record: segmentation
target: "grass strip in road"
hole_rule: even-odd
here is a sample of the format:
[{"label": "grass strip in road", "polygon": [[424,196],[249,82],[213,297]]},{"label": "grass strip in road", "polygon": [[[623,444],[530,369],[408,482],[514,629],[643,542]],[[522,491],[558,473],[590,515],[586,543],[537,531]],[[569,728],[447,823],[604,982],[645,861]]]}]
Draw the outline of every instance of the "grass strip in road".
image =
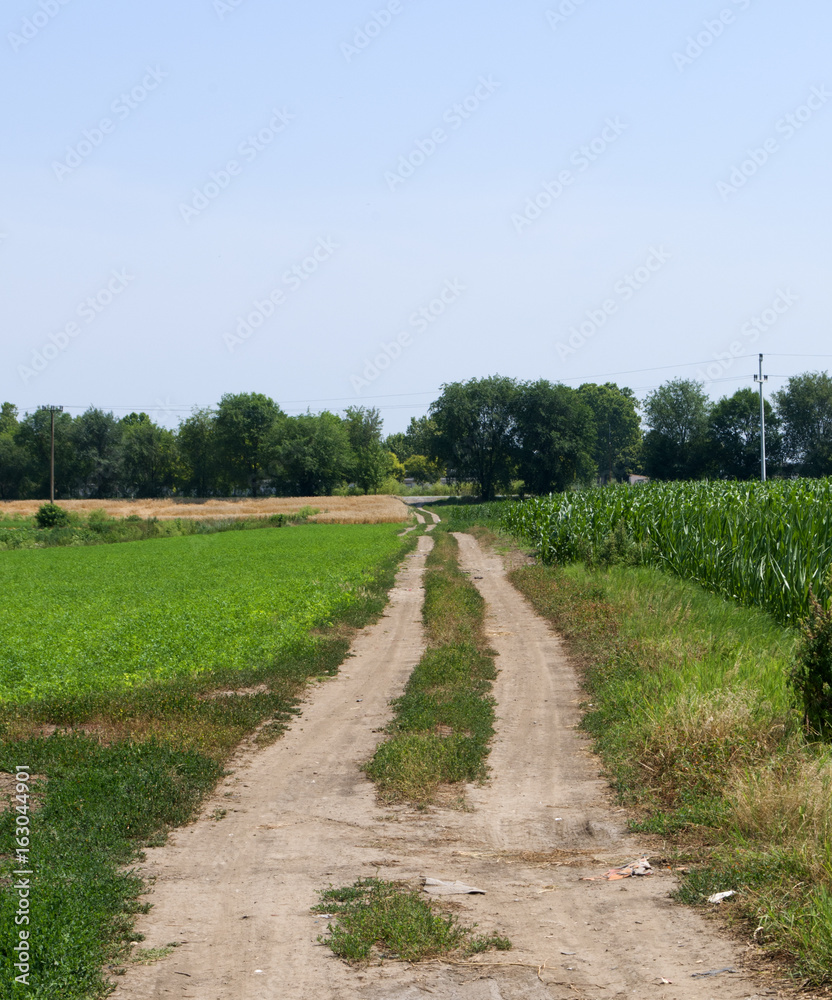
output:
[{"label": "grass strip in road", "polygon": [[[303,639],[270,658],[239,669],[219,668],[166,678],[127,689],[83,691],[0,707],[0,772],[14,774],[17,766],[29,767],[37,805],[29,814],[28,855],[14,856],[19,813],[0,811],[0,960],[6,983],[12,983],[20,928],[30,931],[29,982],[20,990],[33,998],[60,997],[64,1000],[93,1000],[112,991],[106,976],[132,961],[147,961],[146,953],[131,954],[136,914],[147,907],[139,900],[146,887],[131,866],[145,847],[163,844],[168,830],[190,820],[223,773],[232,751],[248,736],[265,743],[276,738],[291,718],[308,679],[335,674],[348,651],[353,633],[381,615],[401,557],[416,543],[412,537],[396,540],[397,526],[336,528],[334,533],[389,533],[353,596]],[[16,922],[19,900],[12,874],[24,858],[32,874],[25,925]],[[330,526],[311,526],[300,530],[331,535]],[[50,553],[35,552],[6,555],[44,557]],[[251,584],[265,586],[261,576]]]},{"label": "grass strip in road", "polygon": [[400,883],[369,878],[360,880],[353,885],[338,889],[331,888],[320,892],[321,901],[312,911],[333,916],[336,922],[328,924],[328,936],[320,935],[318,940],[328,946],[339,957],[351,963],[364,963],[373,956],[412,962],[455,953],[470,955],[494,948],[507,951],[512,947],[508,939],[495,935],[476,935],[473,928],[463,926],[453,914],[442,913],[416,890]]},{"label": "grass strip in road", "polygon": [[423,615],[429,647],[411,675],[403,695],[393,702],[395,716],[389,727],[390,738],[380,745],[365,769],[385,802],[431,803],[441,785],[484,780],[487,773],[486,761],[494,728],[494,702],[490,688],[496,676],[493,652],[488,648],[483,632],[485,604],[477,589],[458,568],[458,544],[452,535],[439,529],[433,535],[435,543],[427,561]]},{"label": "grass strip in road", "polygon": [[772,956],[815,985],[828,981],[832,967],[832,748],[805,742],[799,708],[786,680],[795,655],[796,635],[762,611],[739,606],[656,568],[615,566],[597,571],[578,564],[559,569],[537,565],[515,570],[510,579],[567,641],[569,652],[581,671],[588,704],[582,725],[594,737],[608,775],[622,800],[636,810],[635,830],[662,835],[669,850],[683,851],[693,862],[678,894],[684,901],[704,905],[710,894],[732,889],[738,894],[720,907],[766,958]]}]

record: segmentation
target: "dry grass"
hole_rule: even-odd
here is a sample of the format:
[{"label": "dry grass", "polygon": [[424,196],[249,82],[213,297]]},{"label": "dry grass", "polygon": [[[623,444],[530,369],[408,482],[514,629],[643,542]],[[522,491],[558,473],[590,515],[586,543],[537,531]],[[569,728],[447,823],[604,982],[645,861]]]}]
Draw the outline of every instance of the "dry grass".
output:
[{"label": "dry grass", "polygon": [[741,690],[706,694],[687,693],[680,696],[659,714],[649,713],[650,718],[638,762],[649,773],[649,781],[668,804],[675,803],[684,791],[695,790],[709,794],[718,793],[731,778],[749,768],[770,762],[783,743],[785,724],[760,710],[753,692]]},{"label": "dry grass", "polygon": [[829,846],[832,842],[832,757],[828,754],[814,761],[795,754],[776,765],[748,771],[734,777],[725,796],[732,803],[731,818],[738,829],[749,838],[786,847],[810,848],[812,853],[820,853],[827,865]]},{"label": "dry grass", "polygon": [[[402,500],[393,496],[380,496],[218,499],[183,498],[134,500],[58,500],[58,504],[69,511],[86,516],[95,510],[104,510],[109,516],[120,517],[136,515],[142,518],[175,519],[209,519],[242,518],[296,513],[305,507],[312,507],[319,512],[309,519],[320,523],[352,524],[365,523],[371,524],[407,522],[410,517],[409,508]],[[0,501],[0,517],[33,516],[44,501]]]}]

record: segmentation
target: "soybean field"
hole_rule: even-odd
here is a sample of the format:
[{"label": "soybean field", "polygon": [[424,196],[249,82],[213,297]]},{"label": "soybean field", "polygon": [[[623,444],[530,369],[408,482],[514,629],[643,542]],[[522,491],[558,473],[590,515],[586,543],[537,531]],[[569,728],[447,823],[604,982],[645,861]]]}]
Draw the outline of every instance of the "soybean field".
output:
[{"label": "soybean field", "polygon": [[48,697],[127,689],[150,682],[217,669],[239,669],[265,665],[271,658],[309,640],[309,629],[325,625],[355,602],[373,581],[373,568],[390,559],[401,547],[399,524],[320,525],[164,539],[94,547],[11,551],[4,553],[0,565],[0,593],[4,594],[0,623],[0,700],[8,703]]}]

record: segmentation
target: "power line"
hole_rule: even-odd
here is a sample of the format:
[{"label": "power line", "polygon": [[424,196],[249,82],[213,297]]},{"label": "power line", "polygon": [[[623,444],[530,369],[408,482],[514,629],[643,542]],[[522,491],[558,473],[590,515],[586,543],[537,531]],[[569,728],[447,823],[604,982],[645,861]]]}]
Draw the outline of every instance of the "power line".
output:
[{"label": "power line", "polygon": [[[410,397],[430,395],[436,397],[440,392],[439,387],[434,389],[403,393],[376,394],[368,396],[326,397],[277,401],[282,406],[306,406],[316,403],[331,403],[346,402],[359,405],[378,399],[402,399]],[[559,382],[588,382],[625,375],[678,369],[718,363],[718,359],[712,357],[698,361],[586,375],[561,378]],[[171,413],[189,413],[196,409],[215,409],[217,404],[172,405],[158,400],[152,403],[130,405],[120,404],[99,404],[96,408],[129,412],[138,411],[147,411]],[[428,407],[430,403],[413,403],[409,404],[384,404],[378,409],[403,409]],[[832,354],[800,354],[770,353],[771,357],[832,358]],[[738,375],[706,380],[707,384],[746,380],[748,375]],[[67,404],[64,409],[85,412],[91,405]],[[633,391],[643,391],[658,388],[659,384],[633,387]],[[757,357],[753,354],[732,356],[732,360],[743,360]],[[791,378],[793,375],[772,375],[771,378]]]}]

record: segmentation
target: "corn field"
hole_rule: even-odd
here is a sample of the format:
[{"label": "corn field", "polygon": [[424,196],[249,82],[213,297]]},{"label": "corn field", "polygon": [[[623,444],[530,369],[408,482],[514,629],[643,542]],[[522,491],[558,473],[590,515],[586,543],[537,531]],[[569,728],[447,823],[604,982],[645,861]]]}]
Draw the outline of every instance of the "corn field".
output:
[{"label": "corn field", "polygon": [[832,564],[832,480],[799,480],[764,483],[690,482],[596,488],[512,504],[500,504],[499,517],[502,527],[535,546],[545,562],[600,561],[622,554],[640,562],[660,565],[727,597],[764,608],[785,624],[793,624],[808,612],[811,591],[824,603],[830,599],[830,568]]}]

